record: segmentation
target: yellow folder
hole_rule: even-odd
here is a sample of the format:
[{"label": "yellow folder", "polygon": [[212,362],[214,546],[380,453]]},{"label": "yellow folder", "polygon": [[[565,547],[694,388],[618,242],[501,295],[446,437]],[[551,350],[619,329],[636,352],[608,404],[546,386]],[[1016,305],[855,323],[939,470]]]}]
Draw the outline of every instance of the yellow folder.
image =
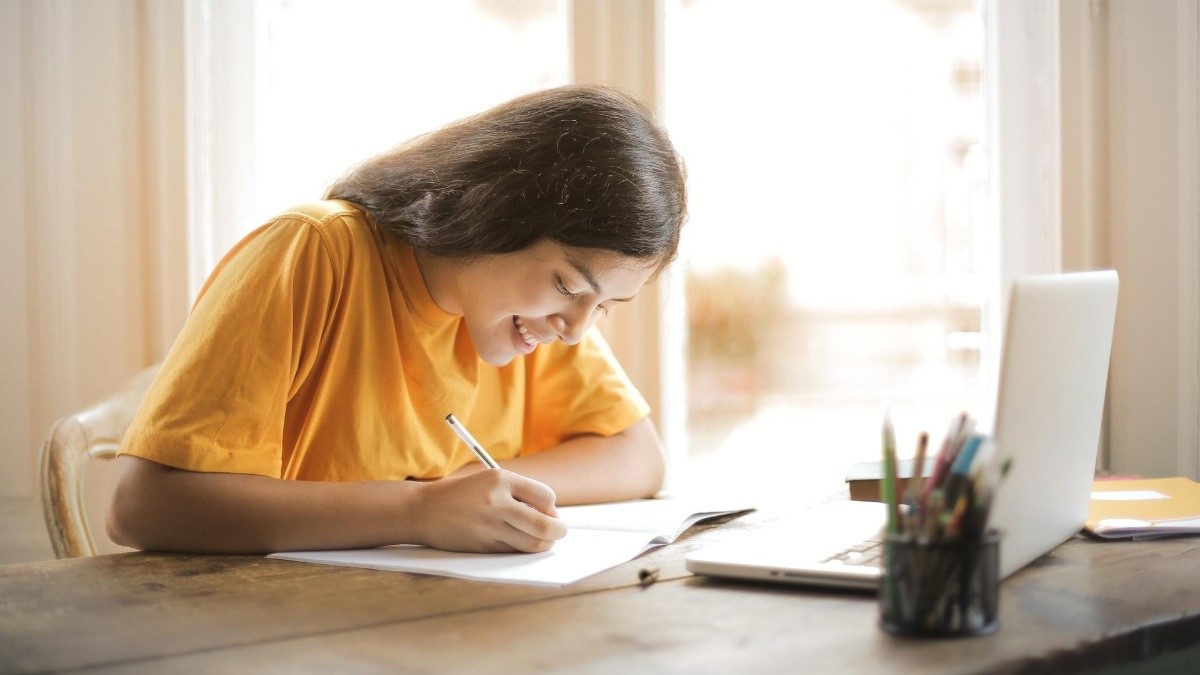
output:
[{"label": "yellow folder", "polygon": [[1200,484],[1183,477],[1169,478],[1126,480],[1101,480],[1094,483],[1085,530],[1096,536],[1107,538],[1145,537],[1190,534],[1200,534]]}]

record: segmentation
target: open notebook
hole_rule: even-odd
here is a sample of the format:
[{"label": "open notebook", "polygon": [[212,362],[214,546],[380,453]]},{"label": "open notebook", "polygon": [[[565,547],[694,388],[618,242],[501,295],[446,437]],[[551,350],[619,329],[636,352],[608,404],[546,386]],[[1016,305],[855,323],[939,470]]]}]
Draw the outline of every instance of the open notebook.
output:
[{"label": "open notebook", "polygon": [[625,562],[652,548],[670,543],[692,525],[702,520],[747,510],[742,508],[718,508],[683,499],[652,499],[559,508],[560,517],[567,523],[568,533],[547,552],[537,553],[488,554],[449,552],[416,545],[401,545],[370,549],[276,553],[268,557],[305,562],[429,574],[479,580],[556,586],[571,583]]}]

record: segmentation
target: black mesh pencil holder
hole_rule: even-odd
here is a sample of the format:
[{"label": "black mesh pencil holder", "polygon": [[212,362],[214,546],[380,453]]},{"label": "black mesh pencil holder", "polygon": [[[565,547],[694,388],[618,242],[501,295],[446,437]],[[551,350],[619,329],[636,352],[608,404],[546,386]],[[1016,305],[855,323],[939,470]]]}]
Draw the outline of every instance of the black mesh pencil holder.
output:
[{"label": "black mesh pencil holder", "polygon": [[879,588],[880,620],[884,629],[893,634],[927,636],[960,636],[989,634],[996,629],[998,618],[999,578],[999,533],[990,529],[982,537],[963,540],[922,542],[911,536],[890,533],[885,540],[883,557],[884,571]]}]

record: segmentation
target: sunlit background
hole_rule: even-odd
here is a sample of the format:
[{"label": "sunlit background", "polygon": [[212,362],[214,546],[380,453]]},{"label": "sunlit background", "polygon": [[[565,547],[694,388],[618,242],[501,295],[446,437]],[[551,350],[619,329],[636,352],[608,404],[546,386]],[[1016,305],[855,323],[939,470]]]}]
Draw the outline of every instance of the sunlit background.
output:
[{"label": "sunlit background", "polygon": [[[687,0],[666,5],[664,122],[689,168],[690,213],[679,263],[685,270],[687,331],[686,383],[673,383],[687,402],[687,484],[719,482],[732,488],[780,494],[836,491],[849,464],[878,457],[880,406],[889,402],[900,433],[900,455],[911,454],[917,430],[940,431],[955,412],[981,406],[980,380],[981,237],[986,181],[981,74],[984,30],[974,1],[873,0],[802,2]],[[255,178],[255,220],[319,194],[346,167],[391,145],[522,93],[569,82],[568,19],[565,2],[521,0],[459,0],[435,3],[320,2],[311,0],[258,0]]]},{"label": "sunlit background", "polygon": [[987,177],[983,152],[982,21],[975,3],[889,0],[736,3],[696,0],[676,5],[666,20],[666,122],[690,169],[691,218],[685,239],[687,272],[689,452],[696,478],[757,487],[759,493],[817,493],[838,487],[849,463],[879,459],[881,405],[890,404],[899,432],[901,455],[912,455],[918,430],[941,431],[956,411],[982,406],[980,368],[981,256]]},{"label": "sunlit background", "polygon": [[375,0],[256,0],[258,30],[255,123],[255,212],[262,220],[291,204],[315,198],[346,168],[401,142],[524,93],[569,83],[566,4],[552,0],[445,0],[437,2],[379,2]]},{"label": "sunlit background", "polygon": [[[527,92],[572,82],[616,82],[657,110],[689,167],[691,204],[680,259],[664,278],[601,325],[632,378],[651,401],[671,458],[670,489],[750,493],[759,507],[776,497],[811,502],[841,490],[848,467],[878,457],[881,408],[890,404],[902,456],[912,455],[918,430],[940,436],[956,412],[990,418],[1008,284],[1021,275],[1108,268],[1120,271],[1121,293],[1099,457],[1101,468],[1122,473],[1200,477],[1197,208],[1196,2],[945,0],[357,0],[25,0],[0,4],[3,151],[0,156],[8,245],[0,248],[0,382],[0,449],[0,563],[48,558],[38,501],[38,450],[55,421],[101,399],[167,353],[210,269],[246,232],[298,202],[316,199],[351,165],[408,139]],[[82,489],[95,532],[111,492],[111,462],[91,462]]]}]

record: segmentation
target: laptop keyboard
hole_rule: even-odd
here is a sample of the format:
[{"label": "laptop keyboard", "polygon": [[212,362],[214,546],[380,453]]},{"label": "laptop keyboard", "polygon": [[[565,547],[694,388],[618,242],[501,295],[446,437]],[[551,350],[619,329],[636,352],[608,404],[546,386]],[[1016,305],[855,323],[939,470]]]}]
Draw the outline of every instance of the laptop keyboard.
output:
[{"label": "laptop keyboard", "polygon": [[820,562],[836,562],[846,565],[876,567],[881,567],[882,541],[879,537],[873,537],[841,550],[825,558]]}]

